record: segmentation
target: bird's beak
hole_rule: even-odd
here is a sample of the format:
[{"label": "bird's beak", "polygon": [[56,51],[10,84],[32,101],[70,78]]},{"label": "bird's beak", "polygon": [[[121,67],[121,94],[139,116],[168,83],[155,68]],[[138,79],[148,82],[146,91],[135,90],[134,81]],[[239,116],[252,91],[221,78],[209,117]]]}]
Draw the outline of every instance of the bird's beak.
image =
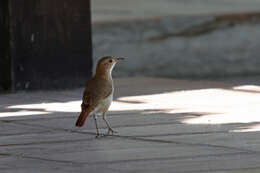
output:
[{"label": "bird's beak", "polygon": [[125,59],[121,57],[119,58],[115,58],[117,62],[120,61],[124,60]]}]

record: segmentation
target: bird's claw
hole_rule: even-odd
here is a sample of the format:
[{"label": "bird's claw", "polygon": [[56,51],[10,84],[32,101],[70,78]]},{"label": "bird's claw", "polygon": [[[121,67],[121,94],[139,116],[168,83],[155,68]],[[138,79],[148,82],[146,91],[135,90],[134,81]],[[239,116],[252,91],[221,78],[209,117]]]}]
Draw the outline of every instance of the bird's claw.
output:
[{"label": "bird's claw", "polygon": [[99,138],[104,137],[106,135],[104,134],[98,134],[94,137]]},{"label": "bird's claw", "polygon": [[119,133],[111,128],[109,128],[107,134],[102,134],[98,133],[96,134],[96,138],[99,138],[107,136],[113,135],[117,133]]},{"label": "bird's claw", "polygon": [[107,134],[108,135],[110,135],[110,131],[112,136],[114,133],[119,133],[111,128],[109,128]]}]

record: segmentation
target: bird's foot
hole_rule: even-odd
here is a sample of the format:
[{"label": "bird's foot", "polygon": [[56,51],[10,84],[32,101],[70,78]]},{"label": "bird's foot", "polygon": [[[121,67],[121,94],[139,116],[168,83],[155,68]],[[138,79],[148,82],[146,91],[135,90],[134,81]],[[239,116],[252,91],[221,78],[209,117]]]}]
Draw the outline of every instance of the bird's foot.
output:
[{"label": "bird's foot", "polygon": [[105,136],[105,134],[96,134],[96,138],[100,138]]},{"label": "bird's foot", "polygon": [[100,134],[95,134],[97,135],[94,137],[98,138],[102,136]]},{"label": "bird's foot", "polygon": [[107,134],[107,135],[111,135],[109,134],[114,135],[112,134],[116,133],[114,134],[119,133],[111,128],[109,128]]}]

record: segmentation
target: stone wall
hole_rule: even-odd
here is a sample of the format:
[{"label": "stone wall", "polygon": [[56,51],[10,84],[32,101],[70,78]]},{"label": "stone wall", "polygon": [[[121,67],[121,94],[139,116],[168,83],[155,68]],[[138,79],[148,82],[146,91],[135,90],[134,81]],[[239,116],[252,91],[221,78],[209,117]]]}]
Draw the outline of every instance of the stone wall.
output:
[{"label": "stone wall", "polygon": [[260,74],[260,17],[260,13],[249,13],[245,14],[234,14],[214,16],[183,16],[165,17],[148,20],[133,20],[117,22],[97,24],[93,25],[93,37],[94,61],[105,55],[119,56],[128,58],[125,62],[116,67],[114,71],[114,76],[133,76],[137,75],[175,77],[210,77],[236,75],[241,75]]}]

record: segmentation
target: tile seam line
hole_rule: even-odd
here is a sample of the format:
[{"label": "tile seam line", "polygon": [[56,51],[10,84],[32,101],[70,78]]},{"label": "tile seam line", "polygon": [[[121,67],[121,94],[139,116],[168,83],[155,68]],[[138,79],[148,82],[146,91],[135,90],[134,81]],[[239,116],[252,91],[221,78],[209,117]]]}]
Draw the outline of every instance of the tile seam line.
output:
[{"label": "tile seam line", "polygon": [[231,168],[227,169],[229,168],[223,169],[214,169],[216,170],[211,169],[197,170],[181,171],[174,172],[177,173],[205,173],[203,172],[208,173],[215,173],[213,172],[218,173],[220,171],[234,171],[245,170],[249,170],[260,169],[260,167],[246,167],[242,168]]},{"label": "tile seam line", "polygon": [[232,147],[217,145],[207,144],[195,143],[191,143],[176,141],[160,140],[156,139],[142,138],[131,136],[121,136],[113,135],[114,137],[123,138],[134,140],[141,141],[153,142],[162,143],[166,143],[180,145],[192,146],[196,146],[212,148],[219,148],[229,150],[244,152],[252,153],[256,153],[260,154],[260,152],[258,151],[249,150],[240,148]]},{"label": "tile seam line", "polygon": [[104,162],[106,161],[100,162],[86,162],[83,164],[117,164],[122,163],[137,162],[142,161],[146,162],[153,161],[157,161],[178,160],[183,160],[190,159],[201,158],[218,157],[232,156],[239,155],[257,155],[254,153],[241,152],[237,152],[235,153],[231,153],[213,154],[199,155],[191,156],[169,157],[156,158],[138,159],[121,160],[115,161],[110,161]]},{"label": "tile seam line", "polygon": [[198,155],[192,156],[171,157],[157,158],[137,159],[121,160],[113,161],[109,161],[91,162],[79,162],[63,160],[50,159],[46,158],[32,156],[28,156],[20,154],[16,154],[4,153],[3,157],[17,157],[27,159],[40,160],[50,162],[54,162],[64,164],[91,165],[95,165],[112,164],[116,164],[134,162],[138,162],[143,161],[141,162],[158,161],[162,161],[179,160],[183,160],[199,158],[219,157],[231,156],[242,155],[256,155],[255,153],[239,152],[235,153],[232,153],[216,154]]},{"label": "tile seam line", "polygon": [[[178,136],[193,135],[214,134],[216,134],[228,132],[229,131],[212,131],[208,132],[202,132],[186,133],[178,133],[168,134],[154,135],[150,135],[144,136],[146,135],[140,136],[120,136],[123,137],[127,137],[144,138],[154,137],[163,136]],[[66,129],[60,128],[55,128],[47,126],[42,125],[38,125],[27,123],[13,122],[11,122],[15,124],[28,125],[34,127],[36,126],[39,127],[51,129],[45,132],[48,133],[53,130],[57,130],[59,131],[75,133],[84,134],[96,134],[93,132],[83,132],[75,130]],[[118,137],[121,135],[112,135],[114,136],[118,136]],[[139,127],[137,126],[132,126],[135,127]],[[93,127],[92,131],[94,129]],[[148,124],[147,126],[149,126]],[[103,129],[102,127],[101,129]]]},{"label": "tile seam line", "polygon": [[[150,142],[163,143],[173,144],[180,145],[178,144],[189,146],[195,146],[215,148],[220,148],[229,150],[242,151],[251,153],[260,153],[259,151],[256,151],[239,148],[235,147],[231,147],[219,145],[208,144],[194,143],[189,143],[177,141],[173,141],[163,140],[154,139],[144,138],[133,136],[128,136],[112,135],[114,136],[108,135],[108,137],[124,138],[124,139],[140,141]],[[82,132],[75,130],[66,129],[58,128],[54,128],[56,129],[47,126],[43,126],[41,127],[48,128],[53,130],[57,130],[66,132],[71,133],[86,134],[95,135],[95,133],[91,132]],[[32,124],[27,124],[30,125]],[[33,124],[32,126],[34,126]]]}]

